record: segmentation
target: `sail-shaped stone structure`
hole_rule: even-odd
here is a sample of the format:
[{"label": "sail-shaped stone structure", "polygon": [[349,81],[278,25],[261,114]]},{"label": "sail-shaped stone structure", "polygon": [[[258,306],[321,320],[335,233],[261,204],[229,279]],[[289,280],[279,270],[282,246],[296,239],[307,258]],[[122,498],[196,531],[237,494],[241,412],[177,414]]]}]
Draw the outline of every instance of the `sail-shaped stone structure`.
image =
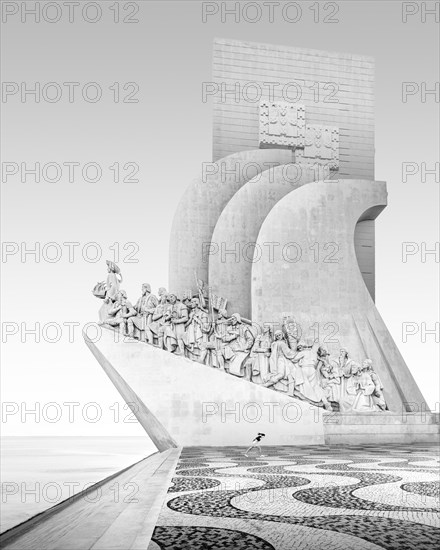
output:
[{"label": "sail-shaped stone structure", "polygon": [[[124,399],[134,399],[138,420],[163,449],[179,445],[237,445],[249,430],[270,431],[273,444],[429,441],[439,436],[438,417],[429,413],[425,400],[374,303],[374,222],[387,205],[386,183],[374,179],[374,59],[362,56],[217,39],[214,43],[214,111],[213,158],[186,190],[176,211],[171,232],[169,262],[169,289],[180,297],[201,295],[200,280],[207,291],[207,310],[194,310],[199,319],[210,317],[213,327],[205,335],[199,363],[190,359],[195,346],[194,332],[173,349],[158,349],[145,342],[117,343],[108,332],[97,343],[85,340]],[[231,368],[231,374],[207,365],[206,357],[228,362],[241,353],[246,358],[239,369]],[[226,336],[219,333],[221,308],[226,305],[232,326]],[[272,333],[264,330],[266,325],[284,330],[265,348],[261,342]],[[234,97],[222,92],[233,81],[240,93]],[[260,94],[256,101],[245,94],[251,84]],[[190,357],[181,357],[186,344]],[[178,316],[183,306],[172,306]],[[350,399],[348,409],[341,394]],[[179,333],[165,327],[165,334]],[[299,411],[292,422],[292,409]]]}]

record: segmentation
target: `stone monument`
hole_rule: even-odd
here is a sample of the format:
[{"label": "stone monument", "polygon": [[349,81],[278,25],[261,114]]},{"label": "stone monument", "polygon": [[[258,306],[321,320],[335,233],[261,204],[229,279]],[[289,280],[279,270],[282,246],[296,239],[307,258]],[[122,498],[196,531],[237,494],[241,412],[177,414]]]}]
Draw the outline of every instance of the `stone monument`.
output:
[{"label": "stone monument", "polygon": [[[176,445],[240,445],[250,429],[270,434],[272,444],[427,441],[439,433],[434,414],[425,414],[422,421],[415,411],[428,411],[423,397],[374,304],[374,221],[387,205],[386,183],[374,179],[374,60],[367,57],[217,39],[214,44],[214,81],[221,90],[223,82],[232,80],[243,90],[250,82],[262,91],[257,102],[214,96],[213,161],[207,170],[189,185],[175,213],[170,243],[169,292],[161,287],[156,298],[147,282],[142,287],[142,294],[134,307],[121,287],[122,277],[119,267],[109,261],[107,282],[98,283],[92,292],[104,302],[99,317],[106,328],[99,342],[85,341],[160,451]],[[292,89],[301,91],[293,100],[287,91]]]}]

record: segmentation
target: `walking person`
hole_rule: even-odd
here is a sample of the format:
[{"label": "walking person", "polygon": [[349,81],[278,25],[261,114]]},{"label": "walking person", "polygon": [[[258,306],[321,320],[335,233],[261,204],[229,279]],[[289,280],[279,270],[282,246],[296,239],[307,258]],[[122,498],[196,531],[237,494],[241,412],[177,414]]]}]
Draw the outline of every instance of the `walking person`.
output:
[{"label": "walking person", "polygon": [[254,448],[259,450],[259,457],[263,456],[261,450],[260,443],[262,439],[266,435],[263,433],[258,433],[257,435],[252,442],[251,446],[248,448],[244,454],[244,456],[248,457],[248,454],[247,454],[250,450]]}]

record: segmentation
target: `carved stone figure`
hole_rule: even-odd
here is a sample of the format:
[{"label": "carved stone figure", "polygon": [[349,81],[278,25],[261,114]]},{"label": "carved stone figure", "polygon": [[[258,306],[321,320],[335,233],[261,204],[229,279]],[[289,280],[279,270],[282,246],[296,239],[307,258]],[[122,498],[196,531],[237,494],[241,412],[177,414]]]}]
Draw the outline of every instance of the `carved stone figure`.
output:
[{"label": "carved stone figure", "polygon": [[294,351],[296,351],[298,342],[299,335],[299,331],[298,326],[295,320],[291,315],[285,314],[283,317],[283,323],[282,328],[284,336],[290,348]]},{"label": "carved stone figure", "polygon": [[120,290],[116,295],[113,303],[108,313],[108,318],[103,322],[113,327],[118,327],[121,334],[126,335],[127,333],[127,325],[128,319],[137,314],[131,303],[127,300],[127,295],[124,290]]},{"label": "carved stone figure", "polygon": [[[265,323],[262,333],[255,337],[251,327],[252,323],[235,312],[229,319],[226,309],[219,308],[216,320],[214,310],[228,301],[209,292],[209,301],[203,300],[210,312],[204,308],[200,298],[194,297],[189,300],[189,290],[182,303],[174,292],[168,295],[164,287],[158,288],[159,299],[154,296],[148,283],[142,284],[142,294],[133,307],[126,294],[119,286],[122,279],[118,266],[113,262],[107,260],[108,272],[107,282],[98,283],[93,290],[94,295],[103,299],[106,309],[102,323],[119,329],[120,333],[136,338],[140,332],[140,339],[170,352],[182,354],[192,360],[217,368],[259,384],[332,410],[332,403],[338,403],[340,412],[384,411],[388,409],[383,393],[383,386],[378,375],[375,371],[371,359],[364,360],[361,367],[350,358],[347,350],[341,347],[338,360],[332,360],[326,348],[315,341],[313,346],[306,346],[304,342],[298,342],[300,329],[291,313],[283,313],[281,330],[276,330],[273,338],[271,324]],[[204,296],[201,282],[197,278],[200,296]]]},{"label": "carved stone figure", "polygon": [[183,292],[182,297],[182,303],[189,309],[191,308],[192,294],[191,290],[187,290]]},{"label": "carved stone figure", "polygon": [[147,324],[145,332],[148,343],[153,344],[155,338],[157,341],[158,347],[165,350],[164,343],[164,327],[165,319],[164,317],[170,306],[167,300],[166,290],[164,288],[160,288],[158,292],[159,296],[159,302],[152,313],[151,322]]},{"label": "carved stone figure", "polygon": [[320,376],[318,371],[318,367],[320,360],[318,353],[319,344],[316,340],[312,347],[308,348],[302,341],[298,345],[298,352],[295,356],[294,361],[301,368],[302,374],[302,381],[295,383],[295,394],[308,400],[316,404],[322,403],[326,410],[333,410],[320,383]]},{"label": "carved stone figure", "polygon": [[363,363],[367,371],[370,375],[375,387],[373,394],[373,399],[375,403],[380,410],[387,410],[387,405],[383,393],[383,386],[380,379],[378,375],[373,368],[373,364],[372,360],[367,358]]},{"label": "carved stone figure", "polygon": [[206,294],[207,285],[206,284],[203,280],[198,278],[196,272],[195,275],[195,280],[198,291],[198,296],[199,302],[201,309],[206,310],[207,303]]},{"label": "carved stone figure", "polygon": [[105,301],[115,301],[118,292],[123,279],[121,274],[120,269],[114,262],[108,260],[106,261],[108,273],[106,283],[106,294]]},{"label": "carved stone figure", "polygon": [[146,328],[151,322],[153,314],[158,303],[158,299],[153,295],[151,293],[151,285],[145,282],[142,286],[142,294],[136,303],[134,307],[137,314],[129,318],[127,322],[128,333],[130,337],[135,337],[135,329],[140,332],[140,339],[144,341],[146,340]]},{"label": "carved stone figure", "polygon": [[109,260],[106,261],[108,274],[106,281],[102,281],[96,284],[92,292],[95,296],[104,300],[99,312],[99,318],[100,322],[105,322],[109,315],[109,312],[120,288],[120,284],[122,281],[122,276],[119,267],[113,262]]},{"label": "carved stone figure", "polygon": [[254,343],[254,337],[248,326],[243,323],[240,314],[235,313],[231,316],[230,323],[226,331],[226,334],[222,337],[222,341],[226,344],[223,349],[223,355],[225,363],[225,369],[231,374],[242,377],[246,375],[244,365],[250,354],[251,349]]},{"label": "carved stone figure", "polygon": [[372,394],[376,391],[376,385],[372,378],[371,365],[372,363],[370,359],[363,362],[356,379],[357,387],[357,393],[351,409],[355,412],[372,412],[381,410]]},{"label": "carved stone figure", "polygon": [[357,392],[355,375],[356,376],[359,370],[359,365],[352,360],[349,356],[348,350],[345,348],[341,348],[340,350],[338,359],[333,362],[338,369],[341,377],[341,383],[339,400],[340,410],[342,412],[351,410]]},{"label": "carved stone figure", "polygon": [[[353,410],[353,406],[357,396],[359,387],[358,386],[358,380],[360,373],[360,367],[359,363],[355,362],[350,362],[350,373],[348,376],[345,374],[342,379],[341,394],[339,403],[341,412],[349,412]],[[344,390],[342,393],[342,389]]]},{"label": "carved stone figure", "polygon": [[164,317],[164,329],[163,334],[165,347],[170,351],[175,352],[178,348],[180,354],[184,355],[184,347],[185,325],[188,320],[188,309],[184,304],[178,301],[178,296],[174,293],[170,293],[168,296],[168,300],[170,307]]},{"label": "carved stone figure", "polygon": [[296,351],[291,350],[283,338],[283,334],[281,330],[276,330],[274,335],[275,341],[272,343],[269,364],[269,372],[268,379],[264,384],[265,387],[272,387],[277,390],[287,392],[290,386],[292,390],[296,382],[302,383],[302,373],[292,362],[296,356]]},{"label": "carved stone figure", "polygon": [[158,344],[164,349],[169,352],[174,353],[178,346],[178,342],[175,334],[174,327],[172,323],[172,319],[173,315],[171,311],[170,305],[168,302],[168,306],[161,320],[160,324],[161,324]]},{"label": "carved stone figure", "polygon": [[214,323],[214,330],[212,336],[212,342],[214,349],[212,353],[212,366],[225,370],[224,348],[226,347],[225,339],[228,326],[228,315],[226,309],[220,309],[218,312],[218,316]]},{"label": "carved stone figure", "polygon": [[93,295],[98,298],[101,299],[105,299],[105,297],[107,289],[105,281],[101,281],[97,283],[96,284],[92,290]]},{"label": "carved stone figure", "polygon": [[268,381],[270,372],[269,369],[269,363],[271,352],[271,346],[273,341],[272,334],[272,329],[270,324],[265,324],[263,328],[263,332],[257,336],[251,352],[252,362],[252,381],[259,384],[263,384]]},{"label": "carved stone figure", "polygon": [[191,303],[191,309],[189,314],[189,318],[185,326],[186,332],[182,338],[184,345],[185,353],[188,358],[202,362],[204,362],[206,353],[209,335],[211,331],[211,325],[208,314],[200,307],[200,300],[197,298],[192,298]]},{"label": "carved stone figure", "polygon": [[[226,311],[227,307],[228,300],[224,297],[218,294],[211,291],[210,290],[209,297],[210,308],[219,312],[220,314],[220,311],[226,312]],[[228,316],[227,315],[225,312],[225,316]]]},{"label": "carved stone figure", "polygon": [[327,399],[331,402],[339,403],[341,391],[341,373],[338,365],[334,362],[330,361],[329,354],[326,348],[321,346],[318,350],[318,354],[320,362],[319,370],[321,377],[321,386],[324,390]]},{"label": "carved stone figure", "polygon": [[159,302],[163,296],[167,297],[167,292],[166,288],[162,287],[161,286],[158,290],[158,294]]}]

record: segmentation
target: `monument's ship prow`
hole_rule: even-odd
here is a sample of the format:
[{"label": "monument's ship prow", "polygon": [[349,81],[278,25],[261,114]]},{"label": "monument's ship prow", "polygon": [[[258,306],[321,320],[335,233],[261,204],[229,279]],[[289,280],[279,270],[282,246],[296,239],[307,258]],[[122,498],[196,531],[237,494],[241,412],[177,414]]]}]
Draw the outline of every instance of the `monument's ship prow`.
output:
[{"label": "monument's ship prow", "polygon": [[322,415],[319,409],[307,403],[191,360],[165,351],[145,343],[126,339],[115,332],[104,328],[98,341],[94,342],[84,334],[86,343],[122,397],[126,401],[145,430],[160,451],[174,446],[203,445],[244,445],[257,430],[271,435],[271,444],[324,444],[324,433]]},{"label": "monument's ship prow", "polygon": [[[255,67],[255,79],[267,84],[267,57],[269,53],[277,62],[270,66],[270,78],[290,76],[296,81],[328,82],[329,71],[344,87],[344,101],[324,101],[317,107],[314,94],[303,94],[299,103],[265,93],[255,103],[227,102],[214,95],[213,158],[186,189],[176,210],[171,230],[169,262],[169,291],[159,287],[156,297],[148,283],[143,283],[141,297],[132,305],[122,287],[120,268],[109,260],[107,280],[97,284],[92,293],[103,300],[101,322],[133,337],[133,342],[116,342],[113,333],[105,329],[98,342],[86,341],[106,372],[159,448],[176,445],[243,445],[256,430],[265,433],[272,444],[349,443],[429,441],[438,430],[423,395],[375,305],[375,221],[388,203],[386,183],[374,178],[374,113],[370,103],[374,98],[374,59],[356,55],[247,43],[224,39],[215,39],[214,79],[220,83],[229,70],[233,50],[234,80],[242,81],[250,66]],[[257,328],[254,332],[244,319],[251,319]]]},{"label": "monument's ship prow", "polygon": [[357,414],[328,412],[310,404],[176,355],[142,342],[128,341],[111,330],[103,329],[101,337],[94,342],[84,335],[85,341],[105,372],[147,433],[160,451],[179,446],[245,445],[257,431],[266,433],[269,444],[289,445],[340,444],[399,442],[427,442],[439,439],[439,418],[434,414],[384,412]]}]

